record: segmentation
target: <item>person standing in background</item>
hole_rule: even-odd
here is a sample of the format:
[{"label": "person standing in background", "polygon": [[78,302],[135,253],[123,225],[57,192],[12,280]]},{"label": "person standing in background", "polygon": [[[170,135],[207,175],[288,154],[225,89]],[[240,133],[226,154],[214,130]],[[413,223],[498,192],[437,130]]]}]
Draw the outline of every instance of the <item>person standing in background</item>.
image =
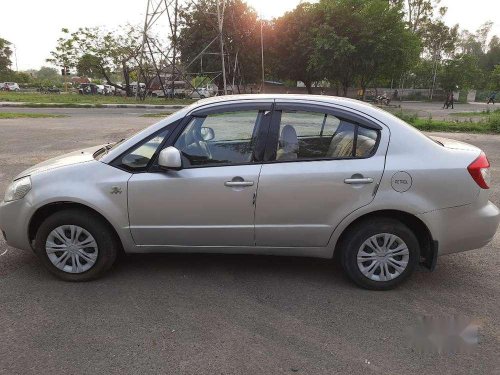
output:
[{"label": "person standing in background", "polygon": [[490,95],[488,99],[487,105],[488,104],[492,103],[494,106],[495,102],[496,94],[497,94],[494,90]]}]

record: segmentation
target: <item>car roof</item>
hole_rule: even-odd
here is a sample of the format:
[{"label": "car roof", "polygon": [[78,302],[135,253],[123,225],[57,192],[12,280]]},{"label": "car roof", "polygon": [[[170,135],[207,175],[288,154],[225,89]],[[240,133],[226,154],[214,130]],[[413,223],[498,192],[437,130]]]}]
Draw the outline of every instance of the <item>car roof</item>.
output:
[{"label": "car roof", "polygon": [[292,94],[245,94],[241,95],[236,95],[218,96],[200,100],[190,106],[191,110],[195,110],[205,106],[217,105],[242,103],[250,101],[274,101],[278,102],[285,101],[309,103],[309,104],[330,105],[341,107],[357,111],[370,116],[376,119],[384,118],[388,116],[393,117],[389,113],[371,104],[359,100],[341,97],[322,95]]}]

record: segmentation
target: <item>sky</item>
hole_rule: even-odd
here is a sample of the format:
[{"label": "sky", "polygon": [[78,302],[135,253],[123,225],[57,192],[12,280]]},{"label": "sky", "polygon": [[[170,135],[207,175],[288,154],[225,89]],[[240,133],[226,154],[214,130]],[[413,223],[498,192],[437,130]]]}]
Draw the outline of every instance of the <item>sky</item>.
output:
[{"label": "sky", "polygon": [[[143,24],[146,7],[146,0],[87,0],[83,1],[53,0],[0,0],[0,37],[6,39],[15,44],[18,70],[37,69],[44,65],[48,65],[44,60],[49,57],[49,52],[55,47],[57,39],[61,36],[60,30],[64,27],[74,30],[79,27],[90,26],[105,26],[111,29],[127,23],[136,24]],[[463,28],[474,31],[487,20],[496,21],[492,32],[500,36],[500,0],[442,0],[442,4],[449,7],[445,20],[450,25],[457,23]],[[301,0],[247,0],[247,3],[254,7],[262,17],[268,19],[279,16],[285,12],[294,8]]]}]

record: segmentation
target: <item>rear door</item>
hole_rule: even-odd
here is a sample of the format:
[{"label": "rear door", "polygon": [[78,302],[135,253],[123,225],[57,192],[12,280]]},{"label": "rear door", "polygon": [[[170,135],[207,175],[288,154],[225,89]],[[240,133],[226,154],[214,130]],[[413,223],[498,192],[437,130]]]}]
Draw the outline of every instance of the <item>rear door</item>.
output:
[{"label": "rear door", "polygon": [[368,204],[373,200],[383,173],[389,136],[387,129],[362,117],[357,114],[318,105],[298,104],[282,102],[276,104],[271,131],[266,150],[265,161],[260,175],[256,213],[256,245],[276,247],[321,247],[326,246],[335,227],[349,214],[359,208]]}]

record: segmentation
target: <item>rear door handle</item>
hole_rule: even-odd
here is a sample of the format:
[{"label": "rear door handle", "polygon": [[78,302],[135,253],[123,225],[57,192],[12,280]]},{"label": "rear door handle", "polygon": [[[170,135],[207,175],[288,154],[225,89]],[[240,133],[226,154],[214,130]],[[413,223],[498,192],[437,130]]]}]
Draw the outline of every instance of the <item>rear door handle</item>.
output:
[{"label": "rear door handle", "polygon": [[373,178],[349,178],[344,180],[344,183],[347,184],[353,185],[358,184],[370,184],[374,182]]},{"label": "rear door handle", "polygon": [[254,182],[252,181],[229,181],[225,182],[225,184],[226,187],[249,187],[254,185]]}]

